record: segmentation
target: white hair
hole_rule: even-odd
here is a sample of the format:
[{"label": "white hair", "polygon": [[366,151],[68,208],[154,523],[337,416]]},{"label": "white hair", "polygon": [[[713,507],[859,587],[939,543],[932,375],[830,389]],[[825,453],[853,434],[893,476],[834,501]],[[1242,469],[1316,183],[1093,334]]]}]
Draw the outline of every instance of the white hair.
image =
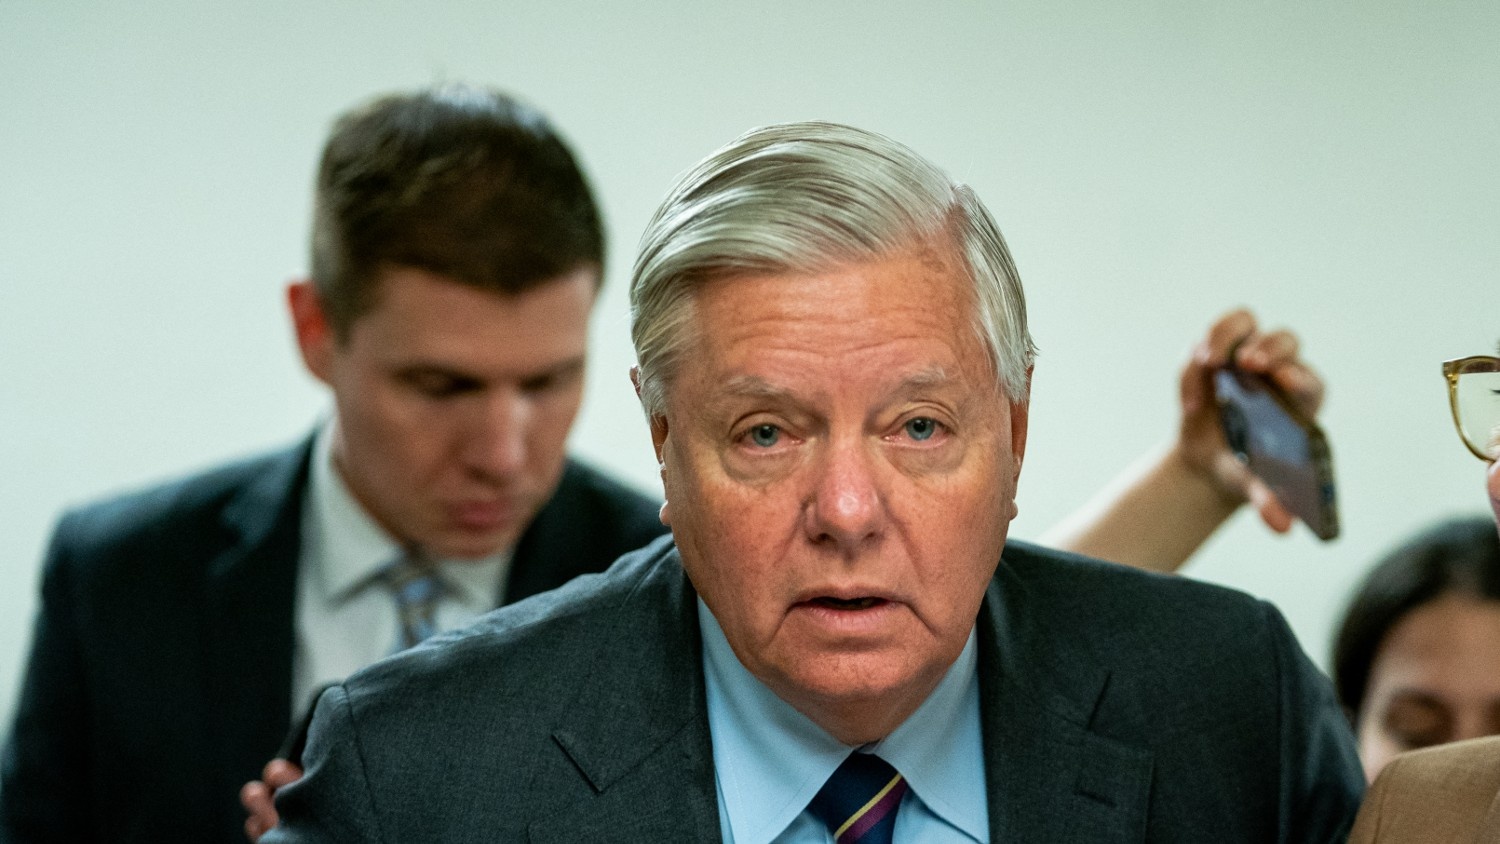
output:
[{"label": "white hair", "polygon": [[809,273],[844,264],[878,259],[922,244],[947,244],[963,255],[975,297],[975,331],[990,352],[997,377],[1012,401],[1025,402],[1035,348],[1027,329],[1023,289],[999,228],[974,192],[899,143],[875,133],[829,122],[782,123],[752,130],[717,151],[678,180],[646,228],[631,277],[632,338],[638,358],[640,395],[648,415],[659,415],[665,408],[665,392],[688,334],[694,285],[705,280],[743,274]]}]

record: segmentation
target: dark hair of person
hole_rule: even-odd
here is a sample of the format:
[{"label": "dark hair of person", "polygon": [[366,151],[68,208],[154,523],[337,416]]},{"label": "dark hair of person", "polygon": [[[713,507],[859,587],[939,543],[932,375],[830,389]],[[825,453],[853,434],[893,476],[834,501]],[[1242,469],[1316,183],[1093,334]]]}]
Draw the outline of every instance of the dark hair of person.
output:
[{"label": "dark hair of person", "polygon": [[355,319],[373,306],[380,271],[391,266],[418,268],[476,288],[513,296],[586,266],[602,272],[605,242],[599,213],[586,179],[566,146],[542,114],[500,92],[462,85],[380,97],[338,119],[324,148],[317,177],[311,249],[311,273],[324,309],[339,336],[345,338]]},{"label": "dark hair of person", "polygon": [[1361,710],[1375,656],[1387,635],[1409,612],[1454,592],[1482,599],[1500,600],[1500,544],[1494,519],[1487,515],[1448,520],[1425,530],[1401,544],[1376,563],[1355,592],[1333,641],[1332,674],[1339,699],[1352,722]]}]

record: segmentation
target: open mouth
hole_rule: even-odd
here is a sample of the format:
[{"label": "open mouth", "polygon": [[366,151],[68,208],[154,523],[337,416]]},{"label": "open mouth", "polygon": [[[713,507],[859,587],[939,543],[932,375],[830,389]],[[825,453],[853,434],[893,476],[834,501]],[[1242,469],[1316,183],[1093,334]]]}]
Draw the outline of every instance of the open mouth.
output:
[{"label": "open mouth", "polygon": [[886,603],[884,599],[873,597],[866,597],[850,599],[843,599],[825,596],[814,599],[811,603],[824,607],[839,610],[859,610],[868,609]]}]

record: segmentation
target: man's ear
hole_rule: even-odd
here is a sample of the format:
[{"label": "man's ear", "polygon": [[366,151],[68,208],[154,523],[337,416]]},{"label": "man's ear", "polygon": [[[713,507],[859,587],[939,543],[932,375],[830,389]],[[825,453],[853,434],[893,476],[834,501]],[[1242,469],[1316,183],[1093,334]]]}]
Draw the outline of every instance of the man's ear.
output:
[{"label": "man's ear", "polygon": [[337,337],[323,307],[319,294],[311,281],[307,279],[300,279],[287,284],[286,295],[288,309],[300,353],[305,366],[312,375],[325,383],[330,381]]},{"label": "man's ear", "polygon": [[659,519],[662,524],[670,528],[672,517],[668,492],[667,466],[664,457],[664,445],[667,437],[668,429],[667,418],[663,415],[649,415],[648,420],[651,431],[653,446],[658,463],[659,473],[662,485],[663,502],[659,511]]},{"label": "man's ear", "polygon": [[[663,450],[668,431],[668,424],[664,415],[655,414],[646,408],[647,419],[651,432],[654,450],[659,466],[664,468]],[[632,366],[630,370],[630,379],[639,400],[641,396],[641,379],[639,366]]]},{"label": "man's ear", "polygon": [[[666,500],[667,490],[666,464],[664,458],[664,447],[668,432],[668,422],[664,415],[651,413],[648,409],[647,416],[652,438],[654,452],[658,462],[659,472],[663,487],[663,496],[664,500],[659,512],[659,519],[663,525],[671,527],[670,501]],[[641,380],[638,366],[633,366],[629,372],[638,400],[641,393]]]},{"label": "man's ear", "polygon": [[648,422],[650,427],[655,454],[661,469],[665,472],[664,447],[668,432],[668,424],[665,415],[653,415],[648,417]]},{"label": "man's ear", "polygon": [[1021,401],[1011,403],[1011,448],[1014,456],[1018,478],[1024,455],[1027,439],[1029,416],[1029,404],[1033,367],[1028,367],[1026,374],[1025,395]]}]

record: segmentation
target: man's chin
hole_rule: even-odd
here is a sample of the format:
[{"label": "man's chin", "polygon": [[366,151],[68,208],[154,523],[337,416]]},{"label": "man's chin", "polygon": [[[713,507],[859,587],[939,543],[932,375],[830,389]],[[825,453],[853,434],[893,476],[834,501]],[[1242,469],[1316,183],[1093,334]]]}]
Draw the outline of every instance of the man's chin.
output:
[{"label": "man's chin", "polygon": [[512,527],[506,527],[487,531],[451,530],[425,544],[429,553],[438,558],[471,561],[478,561],[511,549],[519,538],[520,530]]},{"label": "man's chin", "polygon": [[448,506],[441,514],[423,545],[431,553],[444,559],[478,560],[512,549],[539,508],[513,499],[504,506],[486,505]]},{"label": "man's chin", "polygon": [[810,659],[778,684],[790,693],[784,699],[795,699],[822,710],[846,710],[852,712],[871,707],[881,707],[906,698],[923,699],[937,680],[929,681],[924,674],[933,673],[940,680],[943,671],[919,672],[911,669],[903,660],[895,659],[889,654],[873,652],[854,655],[837,655],[822,659]]}]

